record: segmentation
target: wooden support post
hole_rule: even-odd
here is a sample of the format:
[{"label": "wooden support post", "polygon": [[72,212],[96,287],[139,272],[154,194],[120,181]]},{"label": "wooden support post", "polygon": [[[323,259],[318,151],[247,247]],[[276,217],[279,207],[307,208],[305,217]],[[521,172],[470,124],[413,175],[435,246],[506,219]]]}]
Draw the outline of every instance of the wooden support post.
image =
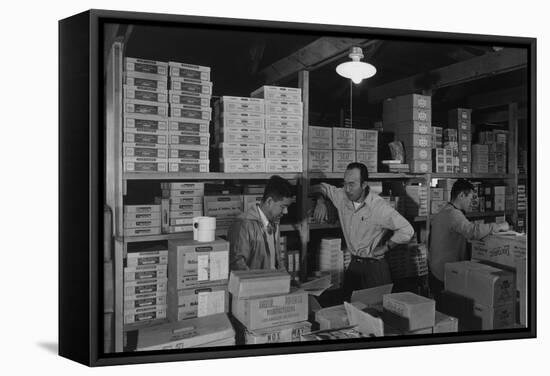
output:
[{"label": "wooden support post", "polygon": [[508,143],[507,147],[508,151],[508,174],[512,175],[508,182],[508,187],[509,191],[513,196],[512,216],[511,220],[514,225],[516,225],[518,216],[517,205],[517,196],[518,174],[518,103],[510,103],[508,107]]},{"label": "wooden support post", "polygon": [[300,277],[302,281],[306,280],[308,274],[307,261],[307,254],[309,238],[309,226],[307,212],[307,202],[310,183],[308,168],[308,137],[309,115],[309,71],[304,70],[299,72],[298,77],[298,85],[302,90],[303,114],[303,147],[302,151],[303,165],[303,171],[302,176],[299,180],[300,182],[298,186],[299,190],[298,195],[299,219],[300,238],[301,244],[300,267]]}]

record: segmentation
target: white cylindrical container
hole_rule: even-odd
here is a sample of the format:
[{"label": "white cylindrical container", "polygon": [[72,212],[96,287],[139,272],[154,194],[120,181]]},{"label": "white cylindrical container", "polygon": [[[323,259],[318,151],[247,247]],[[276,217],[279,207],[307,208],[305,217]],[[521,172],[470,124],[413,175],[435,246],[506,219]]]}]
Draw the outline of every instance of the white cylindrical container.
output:
[{"label": "white cylindrical container", "polygon": [[216,217],[208,217],[203,216],[199,217],[193,217],[193,240],[201,242],[207,242],[214,241],[215,237],[216,223]]}]

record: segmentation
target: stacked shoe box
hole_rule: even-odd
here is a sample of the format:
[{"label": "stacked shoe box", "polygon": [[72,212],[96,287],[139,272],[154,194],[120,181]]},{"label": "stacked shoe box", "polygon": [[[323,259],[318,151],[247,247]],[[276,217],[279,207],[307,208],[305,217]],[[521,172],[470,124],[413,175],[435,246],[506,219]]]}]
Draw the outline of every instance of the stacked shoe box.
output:
[{"label": "stacked shoe box", "polygon": [[471,173],[471,164],[472,160],[471,156],[472,148],[471,150],[472,140],[471,115],[471,109],[457,108],[449,111],[448,118],[448,127],[451,129],[456,129],[457,133],[459,156],[459,173]]},{"label": "stacked shoe box", "polygon": [[488,131],[479,133],[479,142],[482,144],[488,145],[489,149],[488,160],[488,173],[506,173],[507,169],[506,162],[507,164],[507,135],[505,131]]},{"label": "stacked shoe box", "polygon": [[473,144],[472,147],[472,173],[489,173],[489,146],[481,144]]},{"label": "stacked shoe box", "polygon": [[331,277],[332,289],[339,288],[343,282],[344,263],[343,254],[341,247],[341,238],[322,238],[319,251],[319,256],[318,263],[320,272],[326,271],[331,273]]},{"label": "stacked shoe box", "polygon": [[309,126],[308,131],[308,165],[309,171],[316,172],[333,172],[332,127]]},{"label": "stacked shoe box", "polygon": [[431,131],[432,129],[432,148],[442,148],[443,146],[443,128],[441,127],[432,126]]},{"label": "stacked shoe box", "polygon": [[161,248],[155,249],[150,249],[134,252],[129,252],[127,256],[126,266],[124,269],[124,324],[129,324],[160,319],[165,319],[167,316],[167,275],[168,251]]},{"label": "stacked shoe box", "polygon": [[355,137],[356,130],[352,128],[332,127],[332,132],[333,165],[333,172],[344,172],[348,164],[356,161],[356,144]]},{"label": "stacked shoe box", "polygon": [[383,104],[383,117],[384,129],[394,133],[395,139],[402,142],[405,150],[405,161],[409,166],[411,172],[420,173],[432,172],[431,152],[432,144],[431,115],[431,97],[417,94],[411,94],[385,100]]},{"label": "stacked shoe box", "polygon": [[255,98],[231,96],[223,96],[215,104],[215,119],[214,124],[215,140],[219,155],[220,171],[225,172],[265,172],[264,146],[266,137],[265,132],[265,104],[263,99]]},{"label": "stacked shoe box", "polygon": [[524,184],[518,184],[517,189],[517,208],[519,211],[523,211],[527,210],[527,202],[526,189],[526,185]]},{"label": "stacked shoe box", "polygon": [[378,131],[376,130],[356,129],[355,132],[356,132],[355,136],[356,144],[355,148],[356,152],[356,161],[364,164],[367,168],[369,173],[376,173],[378,170]]},{"label": "stacked shoe box", "polygon": [[202,216],[202,207],[204,192],[204,183],[198,182],[167,182],[161,183],[162,197],[161,202],[162,222],[162,229],[163,233],[193,232],[192,222],[194,217]]},{"label": "stacked shoe box", "polygon": [[161,209],[160,205],[124,205],[124,235],[127,236],[153,235],[157,235],[161,233]]},{"label": "stacked shoe box", "polygon": [[236,326],[237,332],[245,344],[254,344],[288,342],[300,341],[302,334],[310,332],[311,324],[307,321],[308,315],[308,294],[303,291],[290,291],[290,275],[284,271],[270,270],[249,270],[245,271],[231,271],[229,283],[229,290],[232,296],[232,314],[238,321]]},{"label": "stacked shoe box", "polygon": [[169,240],[168,245],[168,265],[169,270],[168,281],[168,318],[172,322],[205,317],[206,316],[229,312],[229,298],[227,286],[229,275],[229,242],[218,238],[211,242],[200,242],[192,240]]},{"label": "stacked shoe box", "polygon": [[[444,149],[451,150],[450,153],[452,155],[452,159],[451,163],[452,167],[452,171],[445,171],[448,172],[460,173],[460,159],[458,137],[458,129],[452,129],[448,128],[443,130],[443,141],[444,139],[443,145]],[[445,155],[449,156],[449,152]]]},{"label": "stacked shoe box", "polygon": [[210,79],[211,68],[209,67],[170,61],[169,65],[170,89],[169,94],[170,108],[169,131],[169,172],[203,173],[209,171],[209,125],[211,118],[211,110],[210,101],[212,93],[212,83]]},{"label": "stacked shoe box", "polygon": [[278,173],[293,172],[302,172],[303,168],[303,161],[302,148],[303,142],[302,138],[303,132],[303,104],[301,100],[301,89],[288,87],[266,86],[262,86],[251,93],[251,97],[265,99],[266,135],[265,151],[266,163],[266,172]]},{"label": "stacked shoe box", "polygon": [[404,211],[407,215],[416,216],[425,216],[428,214],[427,197],[427,193],[428,187],[421,185],[405,185],[405,196],[403,200],[400,200],[400,202],[404,202]]},{"label": "stacked shoe box", "polygon": [[453,149],[449,148],[433,148],[432,151],[433,155],[432,159],[434,172],[439,173],[450,173],[454,172],[454,164],[455,166],[453,155]]},{"label": "stacked shoe box", "polygon": [[235,218],[241,214],[243,210],[243,197],[241,187],[237,186],[227,186],[219,184],[210,184],[205,185],[204,208],[204,215],[210,217],[216,217],[216,230],[222,233],[229,229]]},{"label": "stacked shoe box", "polygon": [[168,63],[128,57],[125,60],[123,110],[123,121],[124,125],[123,136],[123,164],[125,172],[168,172],[168,152],[167,148],[168,130],[167,77]]}]

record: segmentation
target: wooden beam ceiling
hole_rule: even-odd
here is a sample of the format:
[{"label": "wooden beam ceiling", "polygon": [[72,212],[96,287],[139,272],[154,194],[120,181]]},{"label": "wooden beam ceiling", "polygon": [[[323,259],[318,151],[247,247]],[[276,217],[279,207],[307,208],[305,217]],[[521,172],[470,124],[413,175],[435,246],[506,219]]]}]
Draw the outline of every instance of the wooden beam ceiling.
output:
[{"label": "wooden beam ceiling", "polygon": [[[489,123],[503,123],[509,121],[509,112],[507,109],[502,111],[494,112],[490,113],[478,114],[475,112],[472,113],[472,123],[476,124]],[[517,119],[527,119],[527,112],[525,107],[521,107],[517,112]]]},{"label": "wooden beam ceiling", "polygon": [[367,39],[351,38],[322,37],[313,42],[290,55],[274,63],[260,71],[258,75],[258,81],[268,85],[277,83],[298,72],[305,69],[317,68],[326,63],[332,59],[339,58],[347,54],[350,48],[354,46],[364,46],[369,42]]},{"label": "wooden beam ceiling", "polygon": [[482,109],[503,106],[513,103],[525,103],[527,99],[527,86],[519,86],[516,87],[484,94],[476,94],[468,98],[468,107],[474,109]]},{"label": "wooden beam ceiling", "polygon": [[385,99],[400,95],[420,92],[427,89],[433,89],[467,82],[502,73],[524,68],[527,66],[527,51],[516,49],[504,49],[500,51],[490,53],[461,62],[403,79],[392,82],[370,89],[368,93],[368,99],[369,103],[377,103]]}]

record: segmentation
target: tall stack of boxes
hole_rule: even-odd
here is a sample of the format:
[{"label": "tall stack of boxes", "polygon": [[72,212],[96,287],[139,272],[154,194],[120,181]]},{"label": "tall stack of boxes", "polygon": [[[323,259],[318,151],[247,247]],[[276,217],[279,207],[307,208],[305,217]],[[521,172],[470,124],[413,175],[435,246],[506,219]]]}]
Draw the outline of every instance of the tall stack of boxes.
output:
[{"label": "tall stack of boxes", "polygon": [[356,130],[352,128],[347,128],[333,127],[332,130],[333,168],[333,172],[344,172],[348,164],[356,161],[356,143],[355,138],[356,134]]},{"label": "tall stack of boxes", "polygon": [[355,140],[356,161],[364,164],[367,168],[369,173],[376,173],[378,170],[378,131],[376,130],[356,129]]},{"label": "tall stack of boxes", "polygon": [[301,89],[288,87],[266,86],[262,86],[251,93],[251,97],[256,98],[262,98],[265,102],[265,121],[266,141],[265,146],[266,172],[276,173],[295,172],[302,172],[303,168],[303,157],[302,153],[303,143],[302,137],[303,133],[303,105],[301,95]]},{"label": "tall stack of boxes", "polygon": [[161,202],[162,222],[162,229],[163,233],[193,232],[193,217],[202,216],[203,210],[202,206],[204,193],[204,183],[196,182],[167,182],[161,183],[162,197]]},{"label": "tall stack of boxes", "polygon": [[322,238],[320,246],[318,263],[320,272],[326,271],[330,272],[331,278],[332,288],[338,288],[343,282],[344,262],[343,253],[341,247],[341,238]]},{"label": "tall stack of boxes", "polygon": [[169,61],[170,89],[169,93],[170,107],[169,132],[169,172],[201,173],[209,171],[209,145],[210,141],[209,126],[212,115],[210,100],[212,93],[212,83],[210,79],[211,68],[209,67]]},{"label": "tall stack of boxes", "polygon": [[433,126],[433,124],[431,128],[432,134],[432,148],[442,148],[443,146],[443,128],[441,127]]},{"label": "tall stack of boxes", "polygon": [[516,318],[515,312],[516,296],[516,283],[514,273],[481,263],[468,261],[445,264],[444,284],[445,290],[442,300],[443,312],[458,318],[462,329],[477,330],[487,330],[508,328],[514,325]]},{"label": "tall stack of boxes", "polygon": [[383,117],[384,129],[394,133],[395,139],[402,142],[405,150],[405,162],[409,164],[410,172],[421,173],[432,172],[432,154],[431,150],[432,146],[431,113],[431,97],[417,94],[411,94],[385,100],[383,104]]},{"label": "tall stack of boxes", "polygon": [[[460,173],[460,158],[458,138],[458,131],[459,130],[455,129],[448,128],[443,130],[443,147],[446,151],[445,153],[446,161],[446,172]],[[449,156],[452,158],[449,165]],[[451,171],[448,171],[450,167]]]},{"label": "tall stack of boxes", "polygon": [[228,280],[229,276],[229,243],[219,238],[211,242],[199,242],[191,240],[169,240],[168,245],[168,265],[169,270],[168,283],[168,319],[173,322],[203,317],[216,314],[229,312]]},{"label": "tall stack of boxes", "polygon": [[411,216],[426,216],[428,213],[428,203],[427,199],[428,187],[423,185],[406,185],[405,188],[405,195],[404,199],[399,201],[401,203],[405,206],[400,209],[404,209],[405,214]]},{"label": "tall stack of boxes", "polygon": [[433,157],[432,162],[433,160],[433,166],[434,172],[439,173],[454,173],[455,160],[453,156],[458,149],[454,149],[447,147],[445,148],[436,148],[432,149]]},{"label": "tall stack of boxes", "polygon": [[485,131],[479,133],[479,141],[481,144],[488,145],[488,173],[494,173],[505,174],[507,171],[507,138],[508,136],[506,131],[494,130],[496,131]]},{"label": "tall stack of boxes", "polygon": [[459,156],[459,173],[463,173],[468,174],[472,172],[471,167],[472,163],[472,147],[471,149],[472,141],[471,114],[471,109],[457,108],[449,111],[448,118],[448,123],[449,129],[456,129],[457,131],[458,148]]},{"label": "tall stack of boxes", "polygon": [[128,236],[153,235],[157,235],[161,233],[161,205],[124,205],[124,221],[123,225],[124,229],[124,235]]},{"label": "tall stack of boxes", "polygon": [[225,172],[265,172],[264,144],[266,140],[265,127],[265,103],[263,99],[231,96],[223,96],[215,104],[215,138],[219,153],[220,171]]},{"label": "tall stack of boxes", "polygon": [[328,127],[313,126],[309,126],[308,131],[308,167],[310,172],[333,172],[332,128]]},{"label": "tall stack of boxes", "polygon": [[168,63],[128,57],[125,60],[123,107],[123,168],[125,172],[168,172],[168,124],[167,83]]},{"label": "tall stack of boxes", "polygon": [[290,279],[288,274],[280,271],[250,270],[246,271],[231,271],[229,290],[232,296],[232,314],[240,323],[238,332],[242,333],[245,344],[254,344],[301,341],[301,334],[310,332],[311,323],[307,322],[308,314],[308,294],[303,291],[290,291]]},{"label": "tall stack of boxes", "polygon": [[167,249],[156,249],[154,250],[146,250],[138,252],[129,252],[127,256],[126,266],[124,269],[124,324],[131,324],[167,318],[167,275],[168,253]]},{"label": "tall stack of boxes", "polygon": [[520,211],[526,211],[527,209],[526,185],[524,184],[518,184],[517,189],[517,210]]},{"label": "tall stack of boxes", "polygon": [[473,144],[472,147],[472,173],[489,173],[489,146],[481,144]]}]

